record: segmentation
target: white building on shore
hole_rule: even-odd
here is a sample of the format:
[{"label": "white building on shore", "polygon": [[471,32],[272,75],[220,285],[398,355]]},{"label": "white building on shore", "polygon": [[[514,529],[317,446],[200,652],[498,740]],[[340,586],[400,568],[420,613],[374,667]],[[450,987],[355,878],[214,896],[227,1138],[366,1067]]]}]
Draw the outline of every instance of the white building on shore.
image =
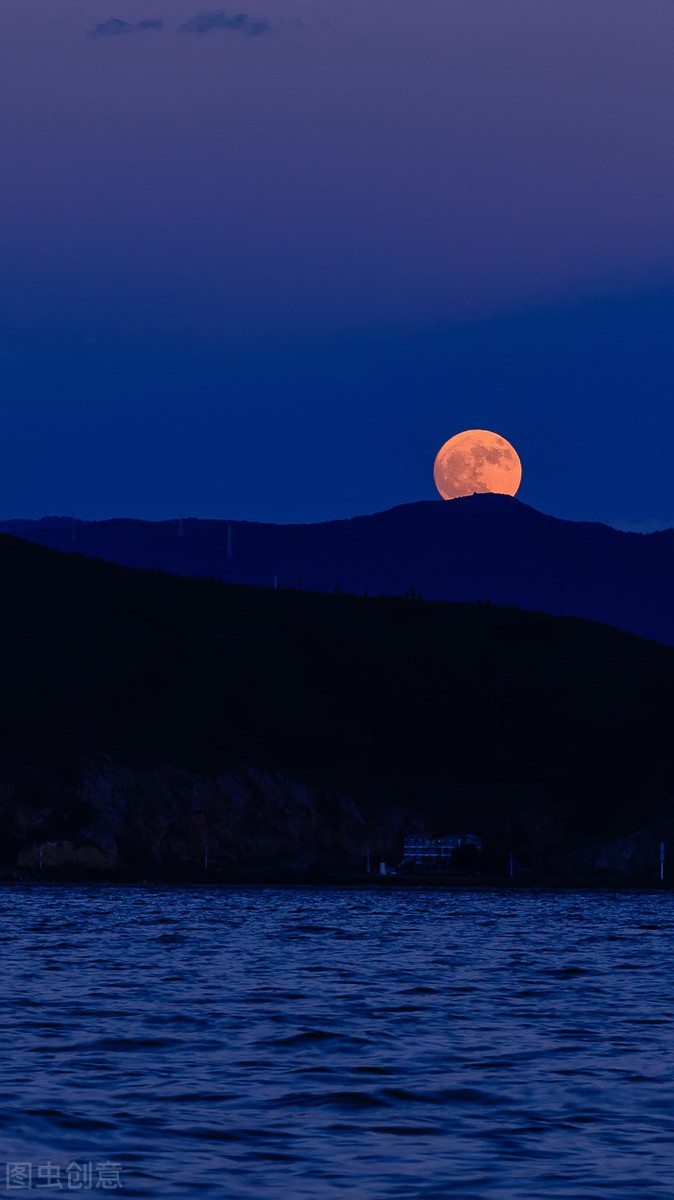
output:
[{"label": "white building on shore", "polygon": [[400,867],[423,873],[435,873],[450,870],[453,854],[459,849],[469,847],[480,853],[482,846],[480,839],[473,834],[449,834],[441,837],[435,838],[425,835],[411,835],[404,838],[404,856]]}]

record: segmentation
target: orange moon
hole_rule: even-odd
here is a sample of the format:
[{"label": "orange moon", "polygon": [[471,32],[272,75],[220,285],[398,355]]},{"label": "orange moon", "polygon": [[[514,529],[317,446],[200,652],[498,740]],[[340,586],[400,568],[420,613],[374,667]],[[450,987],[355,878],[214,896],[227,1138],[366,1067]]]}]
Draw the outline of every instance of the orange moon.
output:
[{"label": "orange moon", "polygon": [[441,496],[447,500],[479,493],[497,493],[515,496],[521,483],[522,471],[520,459],[514,448],[505,438],[491,431],[474,429],[461,432],[449,439],[440,449],[435,460],[433,472],[435,484]]}]

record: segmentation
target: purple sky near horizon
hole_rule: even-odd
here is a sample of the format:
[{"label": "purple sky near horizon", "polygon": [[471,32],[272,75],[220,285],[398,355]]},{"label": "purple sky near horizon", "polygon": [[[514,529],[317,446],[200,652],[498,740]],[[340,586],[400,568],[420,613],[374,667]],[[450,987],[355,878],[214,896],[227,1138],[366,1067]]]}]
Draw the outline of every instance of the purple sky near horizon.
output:
[{"label": "purple sky near horizon", "polygon": [[[202,8],[191,0],[1,0],[0,161],[4,164],[0,213],[0,384],[6,401],[0,463],[5,480],[2,516],[74,511],[81,515],[226,515],[288,520],[338,516],[432,495],[432,455],[458,429],[487,422],[515,442],[525,465],[522,499],[560,515],[665,524],[674,516],[662,447],[671,443],[672,361],[666,331],[674,269],[674,162],[672,142],[674,7],[666,0],[637,8],[633,0],[245,0],[244,11],[271,26],[253,37],[249,28],[180,32]],[[631,379],[643,340],[644,394],[629,400],[622,369],[605,364],[606,332],[587,342],[587,313],[604,300],[621,305],[621,343],[629,341]],[[412,348],[401,376],[394,368],[398,347],[444,330],[452,347],[468,328],[487,330],[459,371],[419,362],[415,379]],[[559,310],[578,374],[569,373],[561,338],[544,357],[535,314]],[[519,366],[488,347],[495,323],[513,321]],[[662,293],[661,334],[653,343],[637,298]],[[162,21],[163,27],[88,37],[109,19]],[[643,450],[636,478],[602,464]],[[574,461],[579,422],[590,441]],[[495,355],[491,376],[481,358]]]}]

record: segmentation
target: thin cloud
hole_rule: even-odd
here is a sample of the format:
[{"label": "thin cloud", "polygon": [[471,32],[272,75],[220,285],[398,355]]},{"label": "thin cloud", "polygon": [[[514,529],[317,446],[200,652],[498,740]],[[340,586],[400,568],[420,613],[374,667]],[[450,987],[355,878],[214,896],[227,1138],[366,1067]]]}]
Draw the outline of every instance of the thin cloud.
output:
[{"label": "thin cloud", "polygon": [[126,35],[140,31],[150,31],[161,32],[164,27],[163,21],[155,19],[144,19],[135,24],[118,18],[111,18],[99,23],[86,35],[90,38],[105,38]]},{"label": "thin cloud", "polygon": [[191,34],[205,34],[218,30],[236,31],[252,37],[259,36],[270,31],[272,27],[268,21],[254,18],[247,14],[240,13],[231,16],[221,9],[216,11],[199,13],[178,28],[180,32]]}]

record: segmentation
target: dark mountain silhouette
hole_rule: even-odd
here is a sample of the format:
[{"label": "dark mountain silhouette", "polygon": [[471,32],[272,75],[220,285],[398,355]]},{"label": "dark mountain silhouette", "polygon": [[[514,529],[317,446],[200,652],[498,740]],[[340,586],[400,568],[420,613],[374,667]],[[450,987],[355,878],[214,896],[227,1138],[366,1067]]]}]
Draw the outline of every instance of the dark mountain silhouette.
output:
[{"label": "dark mountain silhouette", "polygon": [[[348,854],[339,830],[361,828],[361,846],[401,835],[405,829],[469,829],[483,837],[498,859],[512,845],[519,861],[542,870],[551,855],[606,837],[620,837],[666,817],[674,790],[674,755],[671,738],[674,650],[600,624],[497,607],[254,588],[125,568],[82,556],[62,554],[4,535],[0,537],[0,663],[0,861],[9,864],[41,843],[66,838],[74,846],[95,844],[102,812],[109,824],[123,807],[136,857],[166,843],[179,858],[208,821],[231,853],[243,836],[225,831],[244,828],[250,855],[264,862],[272,855],[269,826],[293,848],[300,823],[311,845],[330,829],[331,854]],[[415,507],[362,522],[366,529],[405,517],[413,527],[420,511]],[[96,784],[82,791],[82,765],[106,754],[113,766],[85,769]],[[434,505],[420,509],[426,527],[450,509]],[[476,523],[487,506],[472,504],[464,509]],[[520,514],[519,508],[492,506],[489,511]],[[546,520],[524,509],[523,520]]]},{"label": "dark mountain silhouette", "polygon": [[0,529],[57,549],[72,549],[129,566],[159,567],[166,571],[206,576],[259,586],[286,585],[321,591],[400,595],[413,589],[427,598],[461,601],[490,600],[495,603],[596,620],[674,645],[674,531],[645,534],[621,532],[600,524],[568,522],[547,516],[507,496],[478,495],[461,500],[414,503],[370,516],[310,525],[287,525],[186,519],[157,523],[129,520],[84,522],[55,518],[34,522],[4,522]]}]

